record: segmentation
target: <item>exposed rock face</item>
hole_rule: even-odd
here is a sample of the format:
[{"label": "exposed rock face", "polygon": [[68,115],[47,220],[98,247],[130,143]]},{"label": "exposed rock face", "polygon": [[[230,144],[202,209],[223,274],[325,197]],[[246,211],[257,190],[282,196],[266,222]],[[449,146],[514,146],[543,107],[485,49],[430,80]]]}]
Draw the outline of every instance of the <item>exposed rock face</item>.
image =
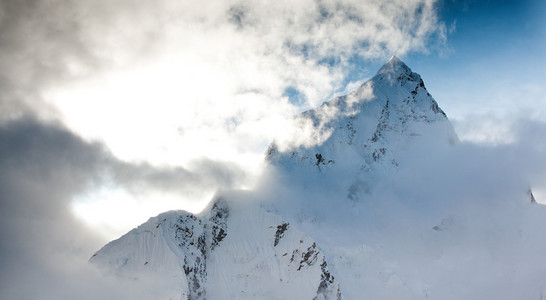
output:
[{"label": "exposed rock face", "polygon": [[282,224],[277,226],[277,232],[276,230],[275,237],[274,246],[277,246],[280,240],[284,235],[284,232],[288,229],[289,223],[284,223]]}]

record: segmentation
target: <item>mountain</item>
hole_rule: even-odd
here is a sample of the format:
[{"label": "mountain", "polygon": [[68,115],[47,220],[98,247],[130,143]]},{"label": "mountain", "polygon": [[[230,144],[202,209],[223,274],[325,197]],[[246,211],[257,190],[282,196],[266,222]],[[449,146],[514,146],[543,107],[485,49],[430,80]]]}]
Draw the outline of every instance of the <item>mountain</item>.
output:
[{"label": "mountain", "polygon": [[428,92],[421,77],[394,55],[372,78],[350,94],[336,98],[315,109],[303,113],[300,118],[312,120],[315,131],[326,132],[327,137],[323,142],[312,147],[296,147],[287,151],[280,152],[274,142],[267,151],[267,159],[274,165],[290,168],[303,165],[324,169],[336,164],[340,160],[350,156],[351,162],[344,161],[342,168],[358,168],[367,172],[376,171],[378,163],[384,165],[397,165],[397,154],[405,149],[409,143],[415,142],[424,136],[437,142],[456,143],[458,139],[446,115]]},{"label": "mountain", "polygon": [[447,116],[426,89],[423,80],[398,58],[392,57],[372,78],[350,94],[336,98],[298,116],[303,124],[312,124],[310,136],[315,143],[280,145],[274,141],[265,154],[269,167],[255,191],[228,191],[220,193],[202,213],[194,215],[184,211],[170,211],[153,218],[99,250],[89,261],[118,278],[128,278],[139,284],[146,284],[159,293],[143,298],[205,299],[539,299],[546,288],[546,266],[543,262],[546,251],[546,212],[543,206],[530,204],[527,195],[514,190],[511,182],[491,182],[480,172],[482,157],[473,158],[474,150],[460,143]]}]

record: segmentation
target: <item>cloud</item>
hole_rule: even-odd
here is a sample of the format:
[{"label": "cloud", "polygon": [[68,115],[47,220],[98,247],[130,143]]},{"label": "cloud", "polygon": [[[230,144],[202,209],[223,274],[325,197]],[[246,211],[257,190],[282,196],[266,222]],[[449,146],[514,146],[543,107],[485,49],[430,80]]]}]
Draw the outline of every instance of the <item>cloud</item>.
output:
[{"label": "cloud", "polygon": [[[507,136],[502,143],[490,143],[490,140],[475,140],[464,139],[454,146],[447,147],[433,141],[426,141],[413,145],[402,154],[400,173],[396,173],[393,180],[399,186],[408,191],[415,190],[414,186],[425,187],[419,197],[425,198],[429,195],[436,195],[430,199],[441,199],[442,204],[464,203],[476,198],[480,199],[490,206],[501,206],[506,202],[527,202],[526,192],[528,188],[543,190],[546,185],[546,140],[544,135],[546,123],[538,120],[531,120],[521,115],[500,121],[484,115],[479,119],[487,124],[502,124]],[[494,135],[495,131],[491,132],[485,131],[484,136]],[[476,131],[480,130],[480,126],[474,126]]]},{"label": "cloud", "polygon": [[[191,160],[201,157],[235,162],[253,173],[267,144],[279,135],[278,127],[292,127],[292,116],[301,110],[316,106],[344,87],[351,59],[358,57],[365,59],[384,59],[394,53],[401,55],[414,51],[427,52],[427,43],[441,43],[445,41],[444,26],[437,18],[433,1],[301,1],[297,2],[215,1],[205,4],[192,1],[155,1],[149,4],[130,1],[108,1],[80,2],[57,0],[45,3],[30,1],[7,1],[0,6],[3,11],[0,60],[1,67],[0,81],[7,88],[1,99],[3,118],[11,119],[31,110],[43,118],[58,119],[87,139],[98,139],[106,143],[117,158],[183,166]],[[299,93],[301,101],[296,103],[284,93],[290,88]]]},{"label": "cloud", "polygon": [[[130,164],[117,159],[100,143],[88,143],[59,124],[41,122],[29,116],[0,125],[0,188],[2,192],[0,196],[0,241],[0,252],[2,256],[0,280],[2,298],[48,298],[73,299],[81,292],[86,299],[96,299],[97,295],[127,297],[139,293],[125,292],[115,284],[123,285],[129,284],[102,277],[98,271],[87,265],[87,259],[112,236],[105,236],[100,233],[101,226],[91,229],[78,219],[71,208],[78,197],[94,191],[99,188],[113,186],[134,194],[157,192],[174,195],[181,207],[203,199],[219,188],[228,188],[239,183],[244,174],[232,166],[210,161],[195,162],[195,168],[190,170],[177,167],[154,167],[148,164]],[[143,203],[133,202],[119,210],[114,210],[114,218],[123,219],[125,215],[138,211],[138,207],[155,202],[161,203],[162,199],[144,198]],[[160,211],[148,210],[142,220],[131,219],[124,224],[122,232]],[[109,199],[100,213],[109,215],[119,199]],[[172,209],[177,208],[176,204],[170,203]]]}]

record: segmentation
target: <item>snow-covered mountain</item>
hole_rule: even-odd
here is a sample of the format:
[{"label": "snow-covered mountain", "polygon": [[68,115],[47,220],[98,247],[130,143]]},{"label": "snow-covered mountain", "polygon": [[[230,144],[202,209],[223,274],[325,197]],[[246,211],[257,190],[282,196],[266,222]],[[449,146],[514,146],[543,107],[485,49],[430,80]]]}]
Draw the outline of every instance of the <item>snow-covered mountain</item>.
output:
[{"label": "snow-covered mountain", "polygon": [[[406,148],[409,143],[418,142],[424,135],[430,140],[454,144],[458,139],[446,115],[428,92],[419,74],[415,73],[394,55],[372,78],[350,94],[336,98],[315,109],[303,113],[300,117],[312,120],[315,129],[328,135],[325,141],[313,147],[298,147],[280,153],[275,143],[267,151],[267,157],[270,162],[290,169],[304,165],[323,169],[335,165],[341,158],[345,162],[341,168],[358,168],[365,171],[376,171],[378,163],[384,167],[398,164],[397,155]],[[347,163],[347,157],[352,157],[351,161]]]},{"label": "snow-covered mountain", "polygon": [[200,214],[195,215],[182,211],[170,211],[153,218],[102,248],[91,258],[92,262],[118,277],[131,278],[138,282],[153,282],[161,291],[159,298],[204,299],[539,299],[546,287],[546,226],[536,226],[546,222],[546,211],[541,205],[530,203],[524,193],[507,193],[493,200],[487,190],[496,186],[485,179],[477,185],[468,180],[482,180],[474,162],[457,152],[463,149],[446,115],[427,91],[421,77],[394,56],[369,80],[352,93],[332,100],[299,116],[312,122],[314,129],[323,139],[311,146],[280,147],[274,142],[265,154],[270,166],[257,190],[223,192]]}]

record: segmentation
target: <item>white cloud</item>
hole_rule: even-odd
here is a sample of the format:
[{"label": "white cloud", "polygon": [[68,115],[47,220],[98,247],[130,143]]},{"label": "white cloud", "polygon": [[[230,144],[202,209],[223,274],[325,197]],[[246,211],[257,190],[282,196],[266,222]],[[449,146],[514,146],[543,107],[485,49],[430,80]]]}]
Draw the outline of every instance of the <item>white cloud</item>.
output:
[{"label": "white cloud", "polygon": [[[291,116],[303,109],[316,106],[330,97],[344,83],[346,60],[357,54],[367,59],[387,57],[394,53],[403,54],[412,51],[426,51],[426,44],[431,38],[442,43],[444,27],[436,18],[433,1],[274,1],[214,1],[205,3],[194,1],[156,1],[150,4],[119,1],[70,2],[59,0],[46,5],[41,3],[17,8],[34,17],[17,33],[29,35],[33,40],[17,40],[19,47],[32,45],[27,64],[29,70],[40,67],[42,72],[33,77],[22,68],[9,65],[21,75],[18,82],[31,84],[39,78],[38,94],[62,114],[63,119],[72,129],[88,138],[102,139],[120,158],[181,165],[201,156],[238,162],[248,168],[258,163],[268,142],[282,134],[279,129],[291,127]],[[289,86],[298,91],[306,101],[295,104],[282,95]],[[21,12],[19,20],[10,22],[20,24],[25,17]],[[6,64],[13,52],[3,56]],[[53,65],[50,73],[44,65]]]},{"label": "white cloud", "polygon": [[510,144],[515,142],[517,138],[513,129],[512,121],[510,118],[497,116],[491,113],[492,114],[475,114],[467,116],[461,120],[456,119],[452,121],[460,140],[479,144],[483,144],[491,146]]}]

